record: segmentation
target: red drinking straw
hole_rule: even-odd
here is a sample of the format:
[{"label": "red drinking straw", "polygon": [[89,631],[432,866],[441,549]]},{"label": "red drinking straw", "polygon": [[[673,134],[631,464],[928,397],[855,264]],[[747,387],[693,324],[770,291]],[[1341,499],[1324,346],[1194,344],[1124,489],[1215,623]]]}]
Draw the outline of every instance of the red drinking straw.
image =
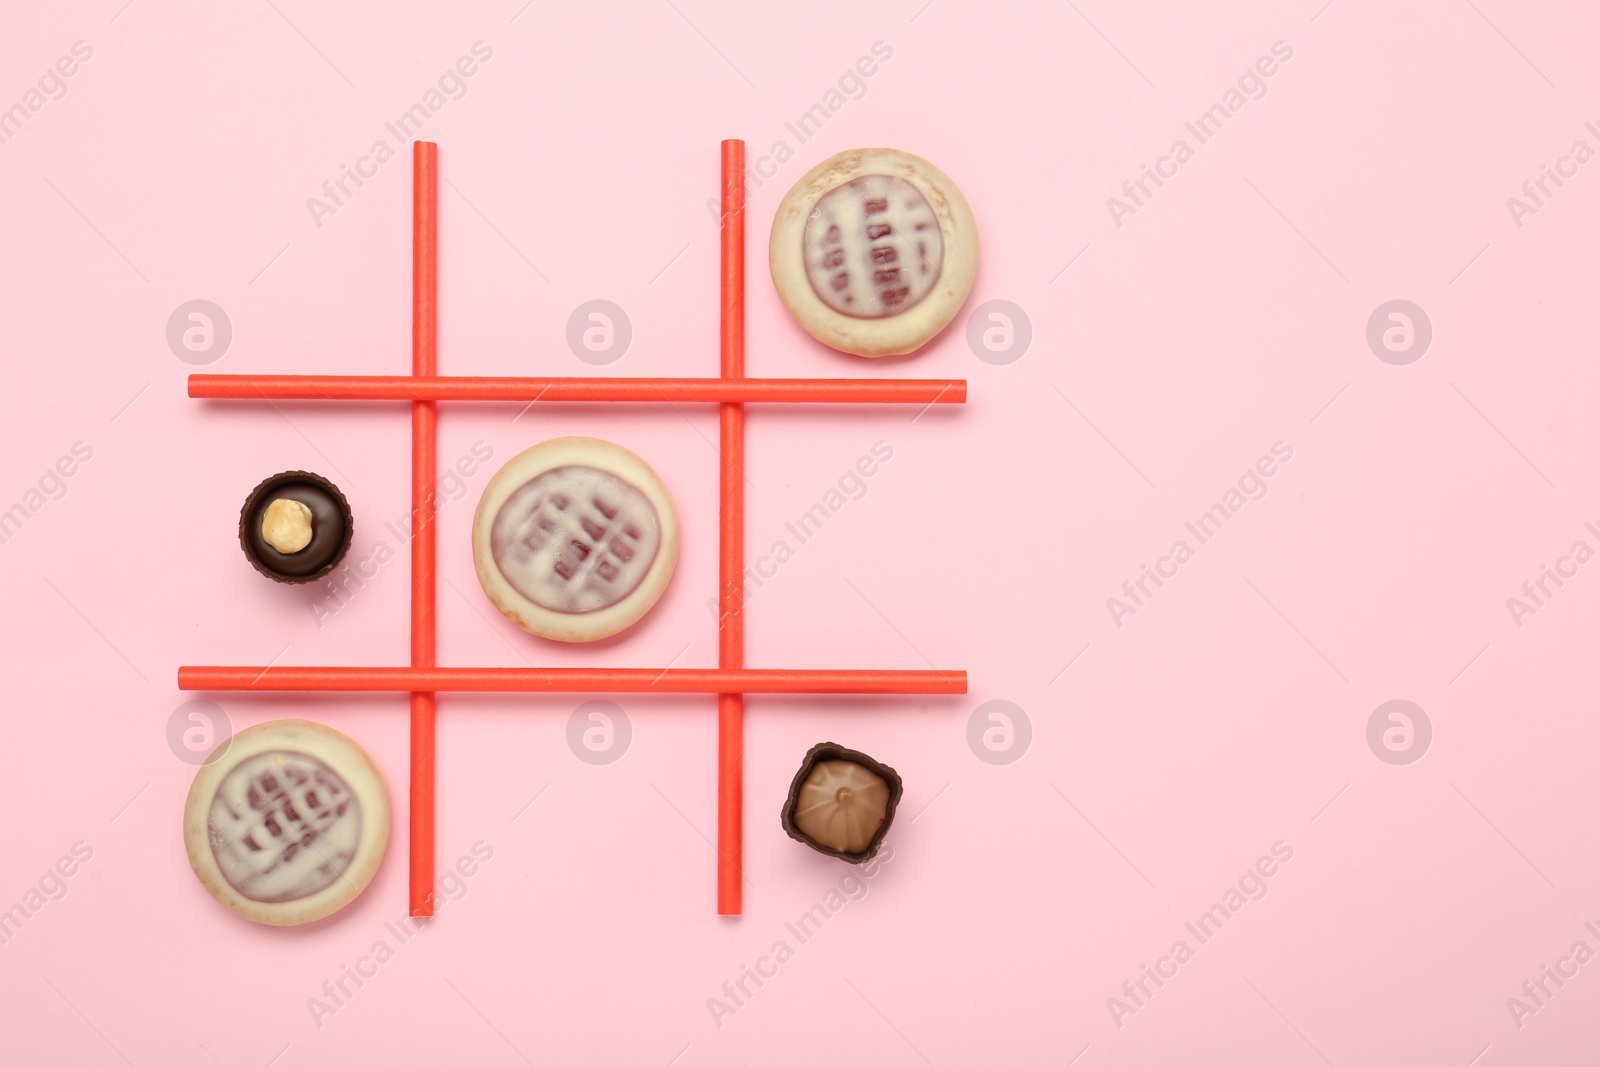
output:
[{"label": "red drinking straw", "polygon": [[187,381],[190,397],[208,399],[251,399],[487,401],[734,403],[766,402],[895,404],[965,403],[968,384],[963,380],[886,379],[880,380],[822,379],[640,378],[559,378],[364,376],[315,375],[192,374]]},{"label": "red drinking straw", "polygon": [[967,672],[956,670],[704,669],[574,668],[354,667],[257,665],[253,666],[180,666],[177,679],[180,690],[351,692],[507,692],[562,693],[567,692],[740,694],[745,692],[803,694],[964,694],[967,690]]},{"label": "red drinking straw", "polygon": [[[412,518],[411,663],[414,669],[435,667],[435,576],[436,544],[434,518],[436,504],[437,410],[433,400],[416,400],[412,412]],[[419,379],[432,378],[437,373],[437,238],[438,170],[437,144],[417,140],[414,145],[413,250],[413,375]],[[432,916],[435,830],[435,693],[429,690],[411,692],[410,835],[410,915]]]},{"label": "red drinking straw", "polygon": [[[719,665],[725,670],[739,670],[743,665],[742,587],[744,567],[744,407],[738,403],[724,403],[721,408]],[[745,146],[743,140],[731,139],[722,141],[721,168],[721,378],[732,380],[744,378],[744,300],[745,262],[744,194]],[[742,913],[742,851],[743,693],[723,692],[718,694],[719,722],[717,887],[719,915],[737,915]]]}]

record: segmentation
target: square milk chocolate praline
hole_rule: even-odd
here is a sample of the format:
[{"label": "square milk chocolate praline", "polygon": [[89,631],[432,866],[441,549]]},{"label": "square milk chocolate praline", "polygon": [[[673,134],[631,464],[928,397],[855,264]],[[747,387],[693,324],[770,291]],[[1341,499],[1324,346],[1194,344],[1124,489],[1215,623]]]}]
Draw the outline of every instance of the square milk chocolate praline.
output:
[{"label": "square milk chocolate praline", "polygon": [[790,788],[780,819],[787,835],[825,854],[859,865],[876,855],[890,826],[903,791],[902,779],[894,769],[866,755],[829,741],[814,745],[806,754]]}]

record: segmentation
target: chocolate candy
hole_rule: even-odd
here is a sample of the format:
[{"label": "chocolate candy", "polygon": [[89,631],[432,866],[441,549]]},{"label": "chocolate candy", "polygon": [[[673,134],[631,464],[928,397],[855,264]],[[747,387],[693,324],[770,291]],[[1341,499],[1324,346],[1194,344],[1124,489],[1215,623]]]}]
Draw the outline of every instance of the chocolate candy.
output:
[{"label": "chocolate candy", "polygon": [[973,286],[977,262],[976,230],[969,207],[951,180],[924,159],[891,149],[871,148],[840,153],[801,177],[777,209],[770,244],[771,271],[781,300],[802,327],[820,341],[844,352],[870,357],[914,352],[953,320]]},{"label": "chocolate candy", "polygon": [[353,900],[372,879],[387,847],[391,811],[386,784],[366,753],[347,736],[315,723],[297,719],[264,723],[236,734],[221,754],[207,761],[196,775],[185,806],[184,833],[190,863],[203,885],[216,899],[250,920],[273,925],[296,925],[325,917]]},{"label": "chocolate candy", "polygon": [[[287,471],[265,479],[251,492],[240,513],[239,540],[247,558],[259,572],[276,581],[295,584],[310,582],[332,571],[348,551],[354,531],[348,501],[333,483],[318,474],[302,471]],[[309,538],[303,525],[309,520]]]},{"label": "chocolate candy", "polygon": [[792,783],[780,820],[788,835],[821,852],[855,864],[865,862],[877,852],[891,824],[904,787],[895,770],[859,752],[826,741],[808,751]]},{"label": "chocolate candy", "polygon": [[675,509],[657,475],[642,459],[620,446],[592,438],[570,437],[545,442],[512,458],[486,486],[474,520],[473,549],[478,577],[487,595],[503,613],[532,634],[563,641],[593,641],[619,632],[640,619],[663,593],[677,562],[678,536]]}]

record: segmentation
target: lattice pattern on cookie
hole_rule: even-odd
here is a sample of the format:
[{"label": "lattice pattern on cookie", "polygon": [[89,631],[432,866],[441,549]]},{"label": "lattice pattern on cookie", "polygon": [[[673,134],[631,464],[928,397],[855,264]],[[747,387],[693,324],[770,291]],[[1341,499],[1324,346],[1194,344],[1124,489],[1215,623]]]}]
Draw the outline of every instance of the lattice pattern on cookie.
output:
[{"label": "lattice pattern on cookie", "polygon": [[936,216],[918,189],[908,181],[891,175],[867,174],[835,188],[819,199],[804,229],[804,257],[807,275],[816,296],[837,312],[863,318],[880,318],[899,314],[921,301],[937,283],[943,258],[943,237]]},{"label": "lattice pattern on cookie", "polygon": [[212,850],[224,878],[245,897],[262,902],[280,902],[304,898],[332,884],[350,866],[360,841],[362,817],[359,800],[341,777],[316,758],[303,753],[276,751],[258,754],[240,763],[221,782],[213,799],[208,824]]},{"label": "lattice pattern on cookie", "polygon": [[510,494],[494,520],[490,537],[495,564],[513,588],[537,604],[550,610],[575,614],[602,609],[620,601],[637,589],[653,564],[661,542],[660,520],[653,505],[640,489],[616,475],[596,467],[569,465],[542,473]]}]

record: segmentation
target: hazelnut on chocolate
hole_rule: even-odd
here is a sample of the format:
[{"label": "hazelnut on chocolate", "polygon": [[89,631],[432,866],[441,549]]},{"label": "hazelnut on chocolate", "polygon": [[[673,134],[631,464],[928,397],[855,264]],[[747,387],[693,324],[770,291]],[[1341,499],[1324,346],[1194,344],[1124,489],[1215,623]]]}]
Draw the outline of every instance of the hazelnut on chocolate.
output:
[{"label": "hazelnut on chocolate", "polygon": [[344,557],[352,541],[353,524],[347,499],[333,483],[319,474],[303,471],[286,471],[263,480],[249,495],[240,512],[239,541],[247,559],[258,572],[275,581],[294,584],[309,582],[330,573]]},{"label": "hazelnut on chocolate", "polygon": [[265,510],[262,520],[262,538],[275,550],[284,554],[293,554],[301,551],[310,544],[313,534],[313,513],[302,501],[281,497],[271,501]]}]

